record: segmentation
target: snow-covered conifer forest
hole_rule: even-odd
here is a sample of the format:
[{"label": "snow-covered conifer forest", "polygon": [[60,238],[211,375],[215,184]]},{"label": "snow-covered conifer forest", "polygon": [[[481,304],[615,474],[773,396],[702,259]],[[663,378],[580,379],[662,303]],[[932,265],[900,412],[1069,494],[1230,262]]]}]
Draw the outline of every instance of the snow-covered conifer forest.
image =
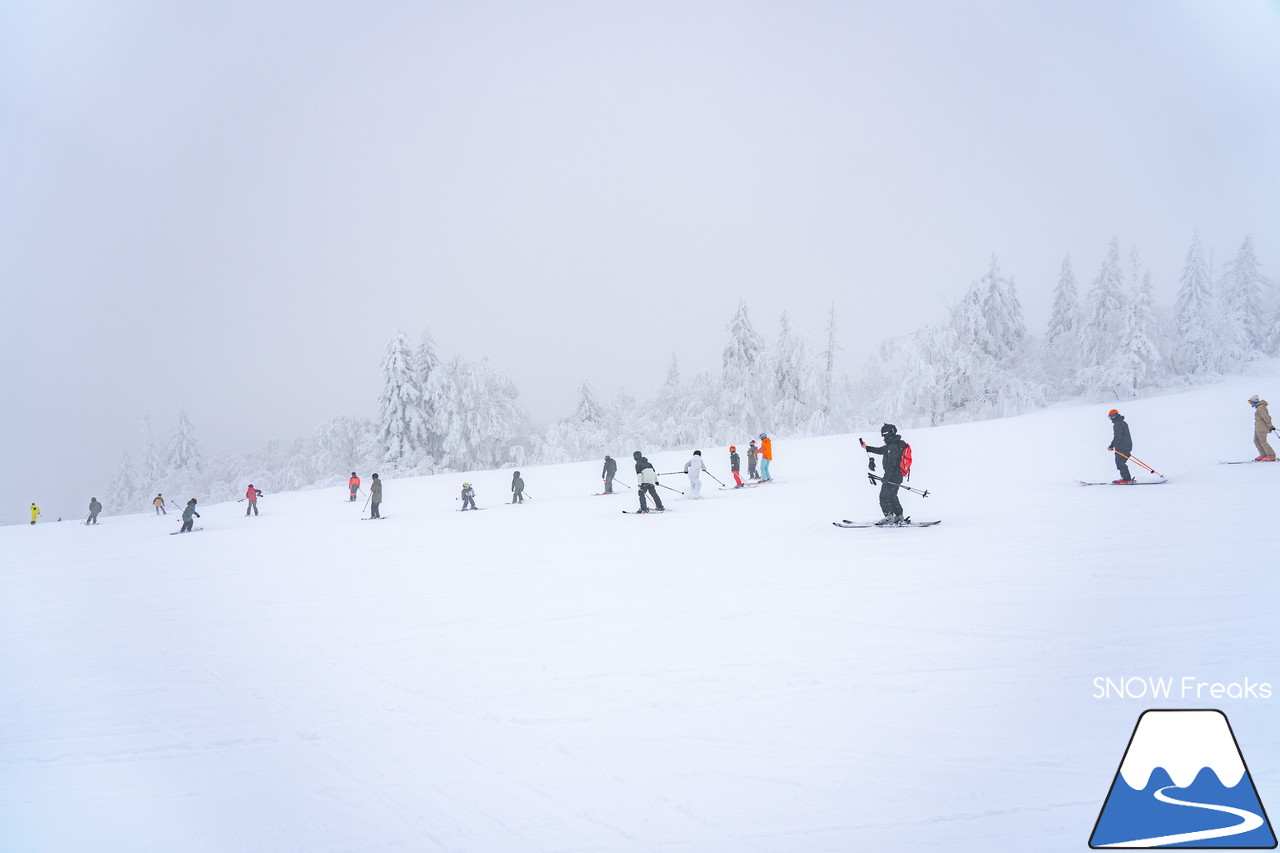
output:
[{"label": "snow-covered conifer forest", "polygon": [[854,376],[844,367],[837,342],[839,317],[830,312],[821,341],[805,341],[784,310],[776,329],[758,329],[745,302],[728,318],[721,364],[687,375],[674,355],[662,385],[640,399],[621,389],[610,394],[582,382],[573,412],[543,428],[534,424],[519,403],[519,390],[496,364],[438,353],[428,333],[415,341],[401,331],[390,338],[382,358],[382,388],[370,390],[372,418],[340,415],[316,427],[312,434],[238,455],[202,454],[196,426],[180,411],[171,435],[158,437],[150,418],[143,418],[139,447],[124,451],[105,501],[108,514],[144,509],[156,493],[230,498],[250,482],[272,491],[334,485],[354,471],[381,470],[385,475],[426,474],[585,460],[640,448],[657,449],[743,442],[762,431],[792,437],[840,433],[887,421],[909,428],[1006,417],[1076,396],[1098,401],[1130,399],[1152,391],[1215,381],[1254,360],[1280,354],[1280,284],[1265,275],[1249,236],[1215,269],[1197,233],[1187,250],[1171,304],[1156,304],[1152,279],[1136,246],[1125,252],[1114,238],[1098,262],[1065,257],[1053,291],[1051,314],[1042,331],[1027,328],[1014,276],[996,259],[951,303],[946,321],[882,343],[874,357]]}]

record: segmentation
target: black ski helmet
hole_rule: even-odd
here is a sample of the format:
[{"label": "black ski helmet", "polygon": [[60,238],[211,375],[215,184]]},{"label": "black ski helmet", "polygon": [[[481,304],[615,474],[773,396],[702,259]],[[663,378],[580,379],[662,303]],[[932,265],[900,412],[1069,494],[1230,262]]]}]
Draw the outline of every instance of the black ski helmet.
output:
[{"label": "black ski helmet", "polygon": [[895,425],[886,423],[882,427],[880,431],[882,436],[897,435],[897,430]]},{"label": "black ski helmet", "polygon": [[695,450],[694,452],[693,450],[693,455],[700,456],[701,456],[701,451],[699,450]]},{"label": "black ski helmet", "polygon": [[642,452],[638,450],[633,452],[633,458],[639,460],[642,456]]}]

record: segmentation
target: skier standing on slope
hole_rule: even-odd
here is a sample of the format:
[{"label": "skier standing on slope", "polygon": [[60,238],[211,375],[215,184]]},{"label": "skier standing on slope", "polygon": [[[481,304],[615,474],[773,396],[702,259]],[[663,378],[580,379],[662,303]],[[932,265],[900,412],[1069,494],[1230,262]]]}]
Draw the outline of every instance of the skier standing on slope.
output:
[{"label": "skier standing on slope", "polygon": [[638,449],[633,453],[633,457],[636,461],[635,468],[637,479],[637,487],[639,492],[640,508],[639,513],[649,513],[646,501],[646,493],[652,497],[656,511],[664,511],[664,507],[657,492],[658,479],[656,471]]},{"label": "skier standing on slope", "polygon": [[361,480],[353,470],[348,484],[350,493],[349,500],[353,502],[357,500],[357,493],[360,487]]},{"label": "skier standing on slope", "polygon": [[474,500],[474,490],[470,483],[464,482],[462,486],[461,497],[463,504],[462,511],[473,510],[477,509]]},{"label": "skier standing on slope", "polygon": [[246,496],[248,503],[246,510],[246,517],[250,515],[250,511],[255,516],[259,515],[257,505],[257,498],[264,493],[260,490],[256,489],[253,484],[249,484],[247,489]]},{"label": "skier standing on slope", "polygon": [[40,510],[37,505],[33,502],[31,505],[31,519],[30,524],[33,525],[36,523],[36,520],[40,514]]},{"label": "skier standing on slope", "polygon": [[744,485],[740,476],[740,457],[736,450],[735,446],[729,446],[731,472],[735,481],[735,488],[742,488]]},{"label": "skier standing on slope", "polygon": [[755,440],[751,440],[748,449],[748,474],[750,479],[759,481],[760,477],[757,469],[758,449],[757,444]]},{"label": "skier standing on slope", "polygon": [[1254,437],[1255,445],[1259,452],[1259,456],[1255,457],[1254,461],[1276,461],[1276,456],[1274,451],[1268,443],[1268,435],[1275,427],[1269,414],[1267,401],[1261,400],[1259,395],[1253,395],[1248,401],[1255,410],[1255,433]]},{"label": "skier standing on slope", "polygon": [[1107,414],[1113,425],[1113,438],[1108,450],[1113,452],[1116,466],[1120,474],[1120,479],[1112,482],[1116,484],[1133,484],[1134,481],[1127,465],[1128,459],[1132,452],[1132,440],[1129,428],[1125,419],[1117,410],[1113,409]]},{"label": "skier standing on slope", "polygon": [[525,485],[519,471],[515,471],[513,477],[511,486],[512,496],[511,504],[523,503],[524,498],[523,493]]},{"label": "skier standing on slope", "polygon": [[766,433],[761,433],[759,437],[761,441],[760,448],[760,454],[762,458],[761,467],[761,478],[762,482],[771,482],[772,480],[770,473],[770,464],[772,460],[772,439],[768,437]]},{"label": "skier standing on slope", "polygon": [[89,516],[85,523],[86,525],[91,524],[97,525],[97,517],[103,507],[96,497],[92,497],[89,506]]},{"label": "skier standing on slope", "polygon": [[157,515],[163,515],[167,514],[167,510],[165,508],[165,502],[161,494],[157,494],[156,498],[153,501],[153,506],[155,507]]},{"label": "skier standing on slope", "polygon": [[688,475],[690,487],[689,499],[701,499],[701,481],[700,476],[704,466],[700,450],[695,450],[691,458],[684,466],[684,472]]},{"label": "skier standing on slope", "polygon": [[602,473],[602,478],[604,482],[604,489],[603,494],[613,494],[612,484],[616,475],[617,467],[616,461],[611,456],[605,455]]},{"label": "skier standing on slope", "polygon": [[182,513],[182,525],[179,532],[191,532],[193,525],[193,517],[200,517],[199,513],[196,511],[197,499],[191,497]]},{"label": "skier standing on slope", "polygon": [[884,525],[899,524],[904,521],[902,505],[898,497],[899,488],[903,480],[902,459],[908,444],[897,433],[895,424],[884,424],[881,429],[882,438],[884,445],[878,447],[868,446],[860,437],[859,444],[868,452],[883,456],[883,471],[879,499],[880,506],[885,518],[876,524]]},{"label": "skier standing on slope", "polygon": [[371,518],[381,518],[379,509],[383,496],[382,482],[377,473],[373,473],[370,494]]}]

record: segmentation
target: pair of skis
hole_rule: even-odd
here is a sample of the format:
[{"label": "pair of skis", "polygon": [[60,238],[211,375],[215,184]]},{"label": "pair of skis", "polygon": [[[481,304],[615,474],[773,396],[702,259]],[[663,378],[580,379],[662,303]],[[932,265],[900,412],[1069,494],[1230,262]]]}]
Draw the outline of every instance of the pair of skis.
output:
[{"label": "pair of skis", "polygon": [[894,524],[887,524],[879,522],[864,522],[845,519],[839,522],[832,522],[833,526],[844,528],[868,528],[875,527],[888,528],[911,527],[928,527],[940,524],[942,520],[916,521],[907,520]]}]

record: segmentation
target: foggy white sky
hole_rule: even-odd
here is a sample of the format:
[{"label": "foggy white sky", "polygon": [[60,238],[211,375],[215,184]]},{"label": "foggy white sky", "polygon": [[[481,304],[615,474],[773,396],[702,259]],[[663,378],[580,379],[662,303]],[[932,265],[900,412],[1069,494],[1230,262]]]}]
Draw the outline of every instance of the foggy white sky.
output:
[{"label": "foggy white sky", "polygon": [[207,450],[251,451],[270,438],[291,438],[338,414],[373,414],[382,348],[396,329],[433,332],[442,354],[486,355],[513,376],[540,421],[568,414],[582,378],[609,396],[620,386],[643,398],[658,385],[673,351],[687,374],[717,364],[728,318],[741,297],[769,339],[782,309],[815,338],[834,300],[853,370],[877,340],[937,320],[996,252],[1039,329],[1065,252],[1086,289],[1113,235],[1139,247],[1167,303],[1195,227],[1220,260],[1252,232],[1266,275],[1280,274],[1280,6],[1259,0],[1187,2],[611,2],[485,3],[183,2],[19,0],[0,6],[0,348],[7,413],[0,426],[11,486],[0,520],[15,522],[32,499],[72,517],[105,488],[122,449],[140,450],[140,416],[149,410],[163,435],[185,406]]}]

